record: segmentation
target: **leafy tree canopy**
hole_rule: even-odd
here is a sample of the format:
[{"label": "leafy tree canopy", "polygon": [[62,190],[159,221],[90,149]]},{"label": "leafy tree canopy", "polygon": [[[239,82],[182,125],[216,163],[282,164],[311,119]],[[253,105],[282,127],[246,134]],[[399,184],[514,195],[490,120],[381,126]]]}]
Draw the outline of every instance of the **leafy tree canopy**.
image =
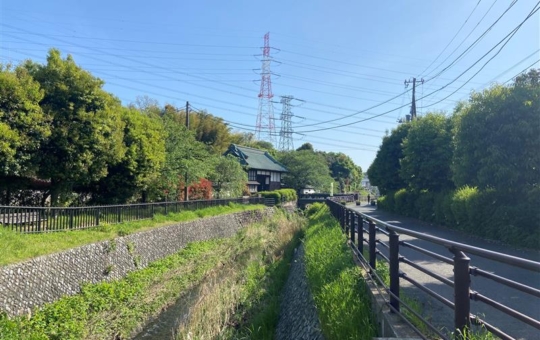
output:
[{"label": "leafy tree canopy", "polygon": [[52,49],[49,53],[46,66],[27,61],[24,66],[41,87],[44,92],[44,96],[40,104],[44,113],[51,118],[51,135],[42,145],[40,150],[39,177],[51,180],[53,187],[53,203],[60,192],[70,192],[73,185],[84,185],[107,176],[108,164],[124,156],[125,150],[122,142],[123,136],[123,123],[121,118],[119,101],[102,89],[103,82],[78,66],[70,55],[62,60],[59,50]]},{"label": "leafy tree canopy", "polygon": [[451,173],[450,167],[452,158],[452,120],[446,117],[442,114],[430,113],[425,116],[420,117],[412,122],[407,136],[403,141],[403,157],[401,161],[400,177],[414,190],[424,190],[439,191],[452,188]]},{"label": "leafy tree canopy", "polygon": [[540,175],[540,71],[534,69],[525,74],[519,76],[511,86],[504,86],[498,85],[479,93],[474,93],[468,102],[461,106],[457,112],[457,122],[455,130],[455,151],[453,164],[454,180],[457,186],[467,185],[476,186],[483,188],[493,188],[504,193],[515,192],[524,192],[538,186]]},{"label": "leafy tree canopy", "polygon": [[312,186],[317,190],[328,192],[330,191],[330,183],[333,183],[333,180],[329,173],[328,165],[324,156],[318,153],[314,153],[308,150],[301,150],[303,151],[282,152],[278,153],[277,158],[288,170],[289,172],[285,174],[283,181],[286,187],[293,188],[298,191],[308,186]]},{"label": "leafy tree canopy", "polygon": [[213,183],[218,198],[222,198],[224,194],[228,194],[229,197],[238,197],[242,195],[247,182],[247,173],[236,158],[230,155],[226,156],[216,157],[212,170],[209,176],[209,178]]},{"label": "leafy tree canopy", "polygon": [[385,194],[391,191],[395,191],[400,189],[406,187],[406,182],[399,176],[400,166],[400,161],[403,157],[403,151],[402,144],[409,131],[411,124],[409,123],[405,123],[400,125],[388,135],[384,137],[375,159],[367,171],[371,184],[377,186],[381,194]]},{"label": "leafy tree canopy", "polygon": [[39,104],[44,95],[39,83],[35,82],[25,69],[21,67],[14,69],[0,65],[0,176],[34,176],[36,169],[36,156],[41,144],[50,136],[49,116],[43,112]]}]

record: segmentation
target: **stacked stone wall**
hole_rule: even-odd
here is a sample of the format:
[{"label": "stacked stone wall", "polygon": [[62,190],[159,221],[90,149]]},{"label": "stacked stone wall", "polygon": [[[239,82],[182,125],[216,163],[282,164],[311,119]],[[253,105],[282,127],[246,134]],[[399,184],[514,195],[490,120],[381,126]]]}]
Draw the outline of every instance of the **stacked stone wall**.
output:
[{"label": "stacked stone wall", "polygon": [[273,215],[274,208],[267,208],[263,210],[256,210],[205,218],[153,229],[106,241],[90,244],[53,254],[39,257],[16,264],[0,267],[0,310],[11,316],[28,313],[31,309],[56,300],[63,296],[77,294],[84,283],[95,283],[123,278],[129,272],[146,267],[150,263],[177,252],[191,242],[232,236],[242,228],[249,224],[258,222]]}]

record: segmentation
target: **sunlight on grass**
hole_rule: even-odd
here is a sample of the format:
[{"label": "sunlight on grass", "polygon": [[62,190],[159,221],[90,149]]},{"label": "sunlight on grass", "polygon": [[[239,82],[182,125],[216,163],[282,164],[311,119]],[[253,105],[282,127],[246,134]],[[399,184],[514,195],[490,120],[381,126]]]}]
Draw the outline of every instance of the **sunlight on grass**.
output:
[{"label": "sunlight on grass", "polygon": [[330,214],[327,206],[322,204],[315,204],[308,209],[309,221],[305,239],[305,259],[308,282],[314,299],[325,338],[332,339],[371,339],[377,334],[371,310],[371,303],[360,268],[355,264],[349,248],[337,222]]},{"label": "sunlight on grass", "polygon": [[226,206],[218,206],[210,207],[194,211],[187,211],[165,215],[156,215],[153,219],[112,225],[103,225],[89,229],[36,234],[23,234],[12,231],[6,228],[0,228],[0,266],[18,262],[35,257],[53,253],[83,245],[127,235],[133,233],[167,225],[174,223],[194,220],[198,218],[237,212],[248,210],[263,209],[263,205],[252,205],[230,204]]}]

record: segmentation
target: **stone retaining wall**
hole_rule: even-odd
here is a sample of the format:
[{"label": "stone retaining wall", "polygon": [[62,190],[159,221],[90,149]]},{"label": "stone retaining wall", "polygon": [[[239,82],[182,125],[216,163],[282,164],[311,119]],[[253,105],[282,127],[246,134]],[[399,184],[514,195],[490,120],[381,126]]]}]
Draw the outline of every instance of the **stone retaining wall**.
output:
[{"label": "stone retaining wall", "polygon": [[28,313],[31,309],[56,300],[65,295],[72,295],[78,293],[82,283],[94,283],[122,278],[129,272],[146,267],[149,263],[175,253],[191,242],[232,236],[239,230],[249,224],[260,221],[274,213],[273,207],[262,210],[249,211],[206,218],[145,231],[108,241],[104,241],[75,248],[58,253],[39,257],[23,262],[6,266],[0,268],[0,312],[4,311],[11,316]]}]

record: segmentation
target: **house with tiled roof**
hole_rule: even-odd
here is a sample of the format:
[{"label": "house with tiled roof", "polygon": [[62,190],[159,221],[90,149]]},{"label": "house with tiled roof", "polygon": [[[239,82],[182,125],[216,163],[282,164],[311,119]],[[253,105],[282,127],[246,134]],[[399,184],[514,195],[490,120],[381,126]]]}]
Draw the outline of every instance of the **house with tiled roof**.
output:
[{"label": "house with tiled roof", "polygon": [[248,186],[251,193],[254,193],[262,191],[269,191],[281,189],[281,183],[282,175],[287,172],[286,168],[276,160],[267,152],[263,150],[231,144],[224,155],[231,155],[237,158],[241,164],[243,166],[247,169],[248,175]]}]

